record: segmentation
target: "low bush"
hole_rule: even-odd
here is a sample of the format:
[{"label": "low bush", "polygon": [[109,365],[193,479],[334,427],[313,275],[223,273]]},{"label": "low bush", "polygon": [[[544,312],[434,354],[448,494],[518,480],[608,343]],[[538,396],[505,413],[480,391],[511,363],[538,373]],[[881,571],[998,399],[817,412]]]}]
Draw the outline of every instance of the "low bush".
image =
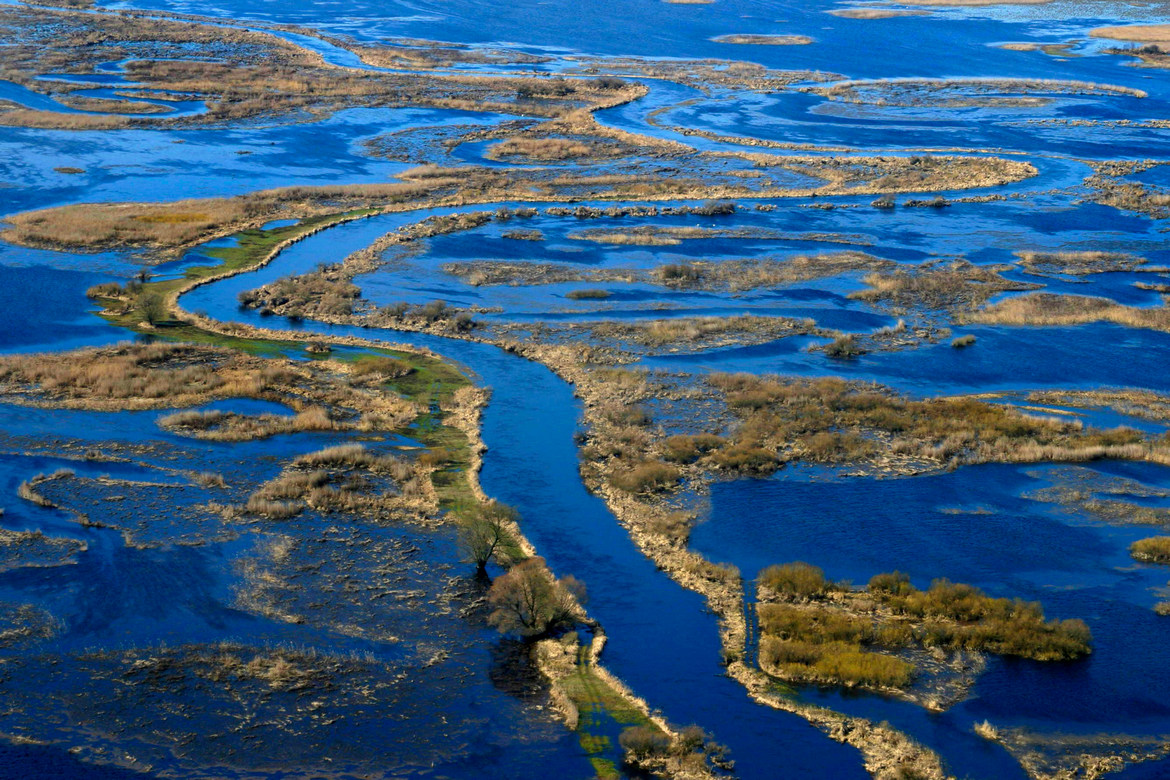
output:
[{"label": "low bush", "polygon": [[117,282],[107,282],[90,287],[85,291],[88,298],[119,298],[124,297],[127,293],[125,289]]},{"label": "low bush", "polygon": [[829,678],[853,684],[902,688],[910,684],[915,677],[915,667],[910,663],[891,656],[851,649],[843,649],[837,652],[826,653],[816,663],[814,667],[816,672]]},{"label": "low bush", "polygon": [[567,292],[566,297],[573,300],[587,300],[596,299],[598,300],[610,298],[612,294],[610,291],[602,289],[583,289]]},{"label": "low bush", "polygon": [[812,681],[830,681],[850,686],[855,685],[903,688],[913,682],[916,672],[914,664],[889,655],[865,651],[846,643],[829,643],[821,644],[799,641],[790,641],[768,636],[760,643],[760,660],[763,667],[778,672],[787,677]]},{"label": "low bush", "polygon": [[262,516],[272,520],[288,519],[298,514],[304,508],[301,503],[286,501],[278,501],[262,498],[258,496],[251,496],[245,506],[245,510],[248,514]]},{"label": "low bush", "polygon": [[782,596],[803,600],[813,599],[823,594],[828,586],[823,570],[818,567],[800,561],[785,564],[769,566],[760,573],[758,580],[760,585],[770,589]]},{"label": "low bush", "polygon": [[856,645],[872,643],[875,638],[874,628],[871,621],[851,616],[830,608],[813,608],[799,607],[787,604],[759,604],[757,611],[761,631],[781,639],[819,644],[834,642],[843,642]]},{"label": "low bush", "polygon": [[909,576],[902,572],[895,571],[891,573],[884,573],[876,575],[869,580],[868,589],[873,594],[887,594],[895,596],[904,596],[916,590],[910,583]]},{"label": "low bush", "polygon": [[643,493],[660,491],[678,483],[682,476],[680,471],[672,465],[658,461],[645,461],[634,466],[628,472],[615,474],[611,478],[611,483],[616,487],[629,493]]},{"label": "low bush", "polygon": [[699,282],[704,276],[702,268],[693,264],[677,263],[663,265],[657,271],[658,276],[664,283],[690,284]]},{"label": "low bush", "polygon": [[652,725],[637,725],[625,728],[619,736],[619,743],[629,758],[638,761],[664,756],[670,751],[671,741],[668,736]]},{"label": "low bush", "polygon": [[1160,537],[1152,537],[1136,541],[1130,547],[1130,553],[1136,560],[1166,564],[1170,562],[1170,537],[1162,536]]},{"label": "low bush", "polygon": [[1002,655],[1012,655],[1043,661],[1075,659],[1091,652],[1092,633],[1081,619],[1046,621],[1040,604],[1014,599],[990,597],[974,586],[937,579],[928,591],[919,591],[897,574],[881,576],[881,587],[870,592],[895,612],[925,620],[918,634],[924,644],[986,651]]},{"label": "low bush", "polygon": [[701,434],[697,435],[677,435],[667,438],[663,443],[663,456],[669,461],[681,463],[689,463],[693,462],[703,455],[719,448],[725,444],[725,438],[711,434]]},{"label": "low bush", "polygon": [[829,357],[841,359],[850,359],[860,356],[866,352],[857,342],[856,338],[852,335],[846,335],[837,338],[832,342],[823,348],[824,353]]},{"label": "low bush", "polygon": [[714,451],[709,457],[711,465],[720,470],[749,474],[766,474],[774,472],[780,463],[775,453],[765,448],[737,444]]}]

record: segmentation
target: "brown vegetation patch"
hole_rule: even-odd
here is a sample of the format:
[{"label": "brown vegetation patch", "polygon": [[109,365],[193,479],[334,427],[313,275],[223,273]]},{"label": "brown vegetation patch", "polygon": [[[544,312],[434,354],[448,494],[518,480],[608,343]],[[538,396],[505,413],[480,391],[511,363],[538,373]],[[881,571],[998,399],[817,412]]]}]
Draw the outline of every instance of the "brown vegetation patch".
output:
[{"label": "brown vegetation patch", "polygon": [[863,590],[827,581],[819,568],[800,562],[769,567],[760,574],[757,610],[760,629],[760,667],[771,675],[793,682],[811,682],[864,687],[893,692],[939,710],[963,696],[982,667],[978,652],[1020,656],[1044,661],[1069,660],[1089,653],[1090,631],[1082,621],[1045,621],[1038,604],[991,598],[969,586],[936,580],[928,591],[917,591],[903,574],[876,575]]},{"label": "brown vegetation patch", "polygon": [[986,721],[975,726],[976,733],[1003,746],[1021,765],[1032,780],[1063,780],[1074,777],[1095,780],[1121,770],[1127,765],[1163,759],[1170,754],[1170,742],[1158,738],[1111,734],[1040,734],[1024,728],[999,728]]},{"label": "brown vegetation patch", "polygon": [[1059,390],[1043,391],[1034,391],[1028,395],[1028,400],[1035,403],[1062,405],[1078,407],[1104,407],[1112,409],[1122,414],[1146,419],[1163,421],[1170,420],[1170,396],[1142,389],[1106,389],[1090,391]]},{"label": "brown vegetation patch", "polygon": [[704,90],[714,87],[722,87],[764,92],[778,91],[797,83],[834,81],[845,77],[838,74],[806,70],[775,70],[755,63],[715,59],[693,60],[651,60],[636,58],[583,59],[586,72],[602,71],[626,73],[667,80]]},{"label": "brown vegetation patch", "polygon": [[1087,275],[1103,273],[1136,271],[1147,262],[1145,258],[1126,253],[1094,251],[1070,251],[1054,252],[1020,251],[1015,253],[1020,259],[1019,264],[1029,273],[1037,275]]},{"label": "brown vegetation patch", "polygon": [[223,425],[222,437],[232,441],[250,437],[249,431],[265,435],[286,430],[395,430],[417,417],[419,410],[414,403],[382,391],[379,374],[366,375],[361,382],[346,382],[344,366],[328,361],[305,363],[281,359],[257,357],[230,350],[206,346],[162,343],[153,345],[131,344],[72,352],[64,359],[57,355],[13,355],[0,359],[0,395],[8,402],[64,408],[96,409],[105,411],[186,407],[226,398],[253,398],[287,404],[298,414],[287,418],[269,419],[219,413],[184,412],[162,419],[161,424],[208,438],[219,438],[211,432]]},{"label": "brown vegetation patch", "polygon": [[1164,564],[1170,564],[1170,537],[1162,536],[1160,537],[1152,537],[1136,541],[1130,546],[1130,553],[1136,560]]},{"label": "brown vegetation patch", "polygon": [[813,42],[812,38],[802,35],[777,35],[755,34],[727,34],[711,39],[717,43],[748,45],[807,45]]},{"label": "brown vegetation patch", "polygon": [[813,335],[822,333],[813,320],[795,320],[790,318],[743,315],[726,317],[695,317],[637,322],[611,321],[578,326],[577,329],[587,329],[593,339],[613,340],[626,345],[638,345],[657,349],[666,347],[668,351],[696,351],[719,348],[724,346],[763,343],[793,335]]},{"label": "brown vegetation patch", "polygon": [[394,183],[390,184],[275,189],[232,198],[188,200],[159,204],[98,203],[65,206],[23,213],[5,218],[10,227],[0,235],[5,240],[22,245],[38,247],[94,250],[118,247],[145,247],[169,249],[185,246],[282,217],[300,218],[335,213],[372,203],[395,204],[424,194],[426,190],[418,185]]},{"label": "brown vegetation patch", "polygon": [[860,252],[848,251],[777,258],[690,262],[663,265],[651,271],[652,278],[665,286],[691,289],[740,291],[772,287],[831,277],[851,272],[884,270],[895,266],[895,262]]},{"label": "brown vegetation patch", "polygon": [[844,81],[828,86],[802,87],[802,91],[818,94],[833,100],[870,105],[905,107],[930,106],[938,108],[955,107],[1029,107],[1045,104],[1048,95],[1122,95],[1141,98],[1147,96],[1144,91],[1117,85],[1050,79],[896,79],[892,80],[864,80]]},{"label": "brown vegetation patch", "polygon": [[1090,200],[1122,210],[1145,214],[1156,219],[1163,219],[1170,215],[1170,192],[1154,187],[1132,182],[1120,182],[1095,175],[1086,180],[1086,184],[1096,187]]},{"label": "brown vegetation patch", "polygon": [[1028,492],[1025,497],[1029,499],[1059,504],[1067,512],[1101,522],[1118,525],[1170,527],[1170,509],[1123,500],[1118,496],[1128,496],[1138,498],[1170,498],[1170,491],[1162,488],[1152,487],[1132,479],[1106,475],[1094,470],[1077,467],[1065,467],[1052,472],[1034,474],[1052,481],[1051,486]]},{"label": "brown vegetation patch", "polygon": [[406,461],[392,456],[375,454],[359,443],[335,446],[299,457],[276,478],[263,485],[251,494],[243,507],[228,512],[274,520],[285,520],[307,509],[322,513],[343,512],[376,521],[433,516],[438,509],[437,495],[430,476],[436,464],[433,458],[421,457],[414,461]]},{"label": "brown vegetation patch", "polygon": [[14,604],[0,602],[0,648],[7,649],[17,645],[49,639],[56,633],[58,625],[56,620],[44,610],[29,604]]},{"label": "brown vegetation patch", "polygon": [[512,138],[493,145],[488,156],[493,159],[519,157],[537,161],[549,161],[553,162],[597,156],[598,147],[581,141],[565,138]]},{"label": "brown vegetation patch", "polygon": [[869,288],[850,294],[852,298],[887,307],[897,314],[921,309],[956,312],[972,310],[996,295],[1008,291],[1020,291],[1037,289],[1039,285],[1016,282],[1002,277],[998,268],[975,265],[965,261],[956,261],[946,265],[930,264],[907,270],[899,269],[889,273],[876,273],[866,276],[864,280]]},{"label": "brown vegetation patch", "polygon": [[632,228],[616,230],[607,228],[588,228],[568,234],[568,238],[612,245],[659,246],[678,245],[688,240],[803,241],[864,245],[869,245],[873,242],[869,237],[857,234],[829,233],[797,233],[761,228],[714,228],[692,227],[640,226]]},{"label": "brown vegetation patch", "polygon": [[1170,331],[1170,309],[1165,305],[1153,308],[1126,306],[1105,298],[1039,292],[1013,297],[971,313],[968,317],[970,322],[1022,326],[1064,326],[1100,322],[1109,322],[1130,327],[1164,331]]},{"label": "brown vegetation patch", "polygon": [[[809,280],[827,278],[851,272],[885,270],[897,266],[894,262],[860,252],[848,251],[810,255],[670,263],[647,270],[627,268],[597,268],[580,265],[499,260],[463,261],[444,264],[441,270],[460,277],[473,286],[507,285],[520,286],[582,282],[648,283],[678,289],[742,291],[781,286]],[[570,298],[604,297],[584,295],[578,291],[567,293]]]},{"label": "brown vegetation patch", "polygon": [[74,562],[74,556],[87,550],[87,543],[75,539],[48,537],[39,531],[11,531],[0,528],[0,572],[29,567],[50,567],[63,565]]},{"label": "brown vegetation patch", "polygon": [[1155,460],[1164,456],[1158,442],[1148,441],[1136,430],[1121,428],[1108,431],[1084,430],[1079,422],[1030,417],[1009,408],[972,399],[950,398],[919,401],[904,399],[879,386],[846,382],[840,379],[789,379],[741,374],[714,374],[708,379],[711,386],[723,394],[728,408],[740,421],[732,439],[743,446],[761,447],[777,454],[780,459],[832,463],[868,461],[911,471],[931,465],[989,462],[1035,462],[1049,460],[1084,460],[1108,457]]},{"label": "brown vegetation patch", "polygon": [[[644,94],[644,86],[613,79],[575,79],[418,72],[434,68],[434,58],[401,56],[413,50],[403,47],[394,51],[394,68],[413,67],[415,73],[392,73],[327,65],[318,54],[262,31],[226,28],[177,18],[117,13],[83,13],[26,8],[5,8],[2,20],[17,30],[17,43],[7,49],[1,76],[38,91],[75,91],[86,85],[38,80],[39,76],[61,72],[84,76],[104,62],[126,60],[127,77],[142,87],[188,95],[203,101],[208,109],[201,115],[175,118],[131,117],[115,114],[96,116],[17,110],[0,113],[0,123],[55,127],[125,127],[145,123],[204,123],[232,121],[259,115],[321,116],[352,105],[375,106],[425,105],[554,116],[573,110],[616,105]],[[376,50],[360,50],[358,55],[376,59]],[[461,51],[463,59],[475,58],[475,51]]]},{"label": "brown vegetation patch", "polygon": [[1028,162],[992,157],[931,156],[889,157],[871,157],[849,156],[819,157],[784,156],[760,153],[719,153],[742,157],[763,168],[777,167],[825,181],[824,185],[813,189],[812,194],[818,195],[916,192],[991,187],[1015,182],[1037,175],[1037,169]]},{"label": "brown vegetation patch", "polygon": [[1142,43],[1170,44],[1170,24],[1140,24],[1138,25],[1110,26],[1094,28],[1090,31],[1090,35],[1094,37]]},{"label": "brown vegetation patch", "polygon": [[580,265],[500,260],[480,260],[444,263],[441,268],[444,272],[460,277],[471,286],[488,286],[499,285],[522,286],[586,281],[597,282],[632,282],[638,280],[640,273],[630,270],[584,267]]},{"label": "brown vegetation patch", "polygon": [[866,7],[864,8],[854,8],[840,9],[827,11],[829,14],[843,18],[872,20],[909,16],[916,16],[927,15],[926,11],[912,11],[886,8]]}]

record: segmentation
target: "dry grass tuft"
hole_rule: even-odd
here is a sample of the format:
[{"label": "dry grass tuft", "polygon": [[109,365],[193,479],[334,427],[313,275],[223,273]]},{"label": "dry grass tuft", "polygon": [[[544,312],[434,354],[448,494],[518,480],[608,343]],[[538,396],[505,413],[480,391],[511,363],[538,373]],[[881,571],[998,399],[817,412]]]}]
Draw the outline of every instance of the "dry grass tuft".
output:
[{"label": "dry grass tuft", "polygon": [[1170,307],[1144,308],[1126,306],[1105,298],[1047,293],[1032,293],[1027,295],[1013,297],[970,314],[969,321],[994,324],[1025,326],[1064,326],[1100,322],[1110,322],[1125,326],[1170,332]]}]

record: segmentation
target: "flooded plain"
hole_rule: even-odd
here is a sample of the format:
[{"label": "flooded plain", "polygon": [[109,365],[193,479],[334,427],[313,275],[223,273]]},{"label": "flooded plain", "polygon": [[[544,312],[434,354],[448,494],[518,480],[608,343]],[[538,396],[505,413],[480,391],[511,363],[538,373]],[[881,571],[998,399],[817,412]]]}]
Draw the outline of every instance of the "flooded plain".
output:
[{"label": "flooded plain", "polygon": [[[234,198],[265,189],[372,185],[450,176],[461,189],[357,209],[341,195],[315,202],[313,214],[256,214],[168,247],[111,236],[89,247],[19,239],[0,244],[0,348],[8,359],[139,341],[197,340],[308,368],[363,360],[389,349],[433,355],[491,394],[481,419],[483,493],[518,510],[520,531],[553,573],[586,583],[584,634],[604,633],[600,662],[663,722],[698,726],[727,748],[737,777],[896,778],[900,766],[807,714],[807,707],[890,728],[937,757],[940,777],[1159,777],[1170,771],[1167,566],[1131,557],[1130,546],[1170,525],[1167,459],[1170,257],[1165,241],[1168,92],[1163,62],[1089,33],[1100,26],[1157,21],[1156,9],[1067,0],[1037,6],[897,7],[910,15],[852,19],[829,12],[879,7],[735,0],[695,3],[625,0],[596,9],[534,2],[246,3],[96,3],[87,13],[193,14],[220,30],[262,29],[347,78],[451,78],[450,96],[312,104],[225,121],[192,76],[180,90],[125,58],[45,73],[52,91],[22,76],[0,83],[0,215],[84,204]],[[417,422],[391,431],[352,425],[219,440],[161,422],[175,411],[251,420],[294,419],[300,399],[226,393],[188,405],[123,398],[101,410],[74,403],[76,388],[21,385],[6,374],[0,427],[0,777],[622,777],[646,772],[624,760],[622,710],[599,698],[567,727],[529,645],[490,626],[488,585],[463,558],[452,500],[423,521],[312,505],[286,518],[240,510],[311,454],[350,444],[412,463],[435,455],[442,382],[385,391],[419,403]],[[856,587],[895,569],[924,591],[936,578],[973,585],[991,597],[1041,603],[1046,619],[1083,620],[1093,636],[1088,656],[1054,662],[983,652],[981,674],[947,706],[925,707],[904,691],[771,676],[757,689],[732,672],[741,664],[762,675],[756,580],[770,566],[799,560]],[[738,374],[802,389],[839,376],[858,394],[910,403],[966,399],[1075,436],[1114,436],[1094,456],[984,457],[1046,443],[1008,435],[962,450],[942,433],[919,450],[906,443],[908,425],[829,425],[817,435],[849,439],[865,457],[815,456],[800,432],[757,472],[657,456],[672,436],[707,434],[740,443],[748,408],[783,418],[786,401],[732,402]],[[531,78],[538,84],[603,76],[641,93],[597,109],[582,90],[572,120],[515,100],[451,97],[480,78]],[[139,279],[171,295],[173,322],[145,327],[89,289]],[[598,389],[620,372],[651,385],[618,447],[602,437],[613,399]],[[680,474],[660,491],[623,491],[611,471],[650,453]],[[348,217],[280,246],[260,263],[232,265],[235,251],[327,214]],[[663,546],[636,519],[664,509],[689,515],[688,533]],[[1038,295],[1071,301],[1048,321],[1012,319]],[[721,585],[679,571],[678,555],[728,567]],[[811,37],[798,46],[721,43],[748,35]],[[405,495],[404,482],[365,475],[358,488]],[[1031,165],[1028,175],[984,174],[979,162]],[[220,262],[230,274],[179,286]],[[118,126],[86,128],[77,117],[117,117]],[[304,346],[333,343],[328,361]],[[639,196],[622,177],[650,182]]]}]

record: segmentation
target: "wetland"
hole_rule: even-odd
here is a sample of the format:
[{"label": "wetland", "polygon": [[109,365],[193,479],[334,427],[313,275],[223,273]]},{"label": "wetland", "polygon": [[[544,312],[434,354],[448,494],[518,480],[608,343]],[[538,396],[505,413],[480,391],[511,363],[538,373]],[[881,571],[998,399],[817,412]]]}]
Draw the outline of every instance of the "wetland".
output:
[{"label": "wetland", "polygon": [[1170,771],[1170,569],[1170,263],[1165,28],[1155,10],[1103,1],[771,4],[762,0],[620,0],[601,9],[522,1],[490,11],[464,0],[274,4],[98,1],[0,5],[0,491],[0,777],[840,778],[1158,778]]}]

